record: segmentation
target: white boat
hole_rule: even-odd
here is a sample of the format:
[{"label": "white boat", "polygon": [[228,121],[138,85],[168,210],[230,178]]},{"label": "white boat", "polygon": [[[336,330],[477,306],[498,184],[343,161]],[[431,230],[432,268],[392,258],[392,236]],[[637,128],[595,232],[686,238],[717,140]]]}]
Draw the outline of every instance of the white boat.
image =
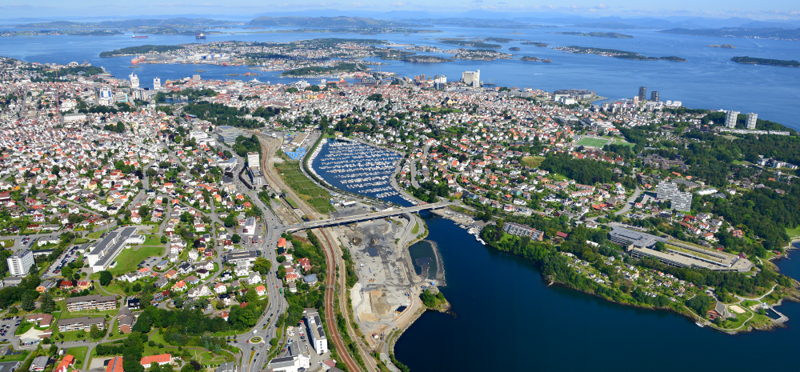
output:
[{"label": "white boat", "polygon": [[697,326],[703,328],[704,326],[703,324],[698,321],[698,322],[695,323]]}]

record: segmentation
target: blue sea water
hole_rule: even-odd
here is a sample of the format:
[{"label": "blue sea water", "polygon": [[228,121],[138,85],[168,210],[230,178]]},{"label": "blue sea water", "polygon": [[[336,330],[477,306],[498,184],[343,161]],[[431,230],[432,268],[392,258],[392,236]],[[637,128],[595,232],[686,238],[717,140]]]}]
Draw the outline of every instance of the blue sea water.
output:
[{"label": "blue sea water", "polygon": [[[401,76],[444,74],[451,80],[459,80],[462,71],[480,69],[482,80],[502,86],[531,87],[550,91],[563,88],[585,88],[612,99],[634,97],[641,85],[660,92],[661,100],[676,100],[691,108],[724,109],[758,113],[760,118],[775,121],[800,130],[800,120],[795,112],[800,101],[800,68],[742,65],[729,61],[732,56],[746,56],[800,61],[800,43],[790,41],[690,36],[658,33],[652,30],[625,30],[620,32],[632,35],[634,39],[611,39],[552,34],[561,31],[594,31],[576,28],[490,29],[455,27],[437,27],[442,33],[364,35],[327,33],[210,34],[205,42],[229,40],[250,41],[287,41],[328,37],[381,39],[396,43],[410,43],[450,49],[457,47],[437,42],[435,38],[452,37],[498,37],[545,42],[553,46],[567,46],[571,45],[617,49],[635,52],[648,56],[677,56],[685,58],[689,62],[647,61],[634,61],[590,55],[578,55],[522,44],[518,41],[503,44],[502,50],[515,55],[513,60],[481,61],[461,61],[433,64],[420,64],[392,61],[381,70],[397,72]],[[0,38],[0,55],[35,62],[56,62],[61,63],[90,61],[93,65],[104,67],[117,77],[125,77],[135,71],[144,86],[151,86],[153,78],[174,79],[194,75],[196,70],[206,70],[199,75],[205,79],[253,79],[245,76],[230,77],[225,74],[249,72],[248,68],[199,65],[148,65],[130,68],[130,57],[99,58],[100,52],[136,45],[169,45],[199,42],[192,36],[168,36],[152,35],[147,39],[134,39],[128,34],[113,36],[53,36]],[[296,80],[279,77],[279,73],[267,72],[257,77],[261,82],[286,83]],[[553,59],[552,63],[518,61],[524,55]],[[707,48],[708,44],[734,44],[738,49]],[[508,47],[520,47],[520,51],[508,51]],[[249,30],[238,29],[233,32],[245,32]]]},{"label": "blue sea water", "polygon": [[[748,371],[766,367],[780,371],[797,370],[797,357],[790,351],[800,346],[800,305],[789,302],[777,308],[791,319],[786,327],[770,332],[752,332],[733,336],[696,326],[693,321],[670,312],[645,310],[619,305],[560,286],[547,286],[531,262],[484,247],[451,221],[428,215],[429,240],[435,241],[443,259],[447,284],[441,290],[452,305],[456,316],[432,312],[424,313],[397,341],[394,355],[415,372],[438,371],[506,371],[510,370],[563,371],[616,371],[639,370],[672,372],[714,370]],[[778,265],[786,275],[800,273],[800,259],[778,261]]]}]

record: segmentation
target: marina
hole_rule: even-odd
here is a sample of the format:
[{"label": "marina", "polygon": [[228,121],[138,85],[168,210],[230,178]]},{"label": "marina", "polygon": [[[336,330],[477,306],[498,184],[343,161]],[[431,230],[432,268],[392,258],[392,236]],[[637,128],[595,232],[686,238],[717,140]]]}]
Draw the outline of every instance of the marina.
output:
[{"label": "marina", "polygon": [[398,191],[392,186],[390,182],[401,156],[397,153],[352,141],[323,139],[317,151],[313,155],[312,163],[314,172],[335,188],[400,204],[397,199],[401,200]]}]

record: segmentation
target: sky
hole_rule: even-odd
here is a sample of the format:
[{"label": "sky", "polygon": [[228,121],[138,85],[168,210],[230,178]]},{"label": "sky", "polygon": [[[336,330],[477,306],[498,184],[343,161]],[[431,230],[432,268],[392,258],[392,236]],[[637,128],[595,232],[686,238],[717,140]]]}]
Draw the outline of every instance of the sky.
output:
[{"label": "sky", "polygon": [[268,15],[272,12],[291,12],[311,10],[334,9],[340,11],[340,15],[348,15],[347,11],[425,11],[455,16],[467,11],[504,12],[504,17],[525,12],[548,14],[558,13],[597,17],[607,16],[638,17],[698,16],[720,18],[739,17],[763,20],[770,19],[800,19],[800,1],[794,0],[681,0],[659,1],[621,0],[564,0],[560,1],[546,0],[432,0],[424,1],[404,0],[370,1],[326,0],[322,1],[292,0],[131,0],[124,1],[92,0],[69,1],[58,0],[0,0],[0,19],[72,17],[172,15],[194,14],[203,15],[213,15],[218,19],[233,16]]}]

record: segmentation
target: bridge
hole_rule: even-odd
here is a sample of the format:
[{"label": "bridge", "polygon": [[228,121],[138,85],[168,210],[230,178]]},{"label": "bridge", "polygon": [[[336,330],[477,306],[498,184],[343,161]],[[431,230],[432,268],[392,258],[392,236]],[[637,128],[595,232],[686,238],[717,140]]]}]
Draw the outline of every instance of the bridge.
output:
[{"label": "bridge", "polygon": [[284,229],[285,232],[291,232],[309,229],[319,228],[338,225],[342,225],[357,222],[384,218],[409,213],[418,212],[424,210],[440,209],[449,206],[451,202],[437,202],[439,203],[424,204],[403,208],[391,209],[359,215],[323,220],[313,221],[287,226]]}]

